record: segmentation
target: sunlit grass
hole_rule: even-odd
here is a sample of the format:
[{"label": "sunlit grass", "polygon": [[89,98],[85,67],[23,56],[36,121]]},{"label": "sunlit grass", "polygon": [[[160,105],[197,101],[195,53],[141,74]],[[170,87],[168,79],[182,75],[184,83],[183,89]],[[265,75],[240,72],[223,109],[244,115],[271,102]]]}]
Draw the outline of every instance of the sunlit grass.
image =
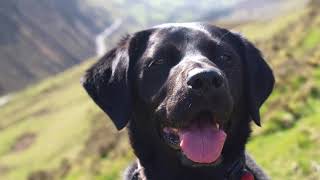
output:
[{"label": "sunlit grass", "polygon": [[320,44],[320,31],[319,27],[314,27],[316,28],[312,28],[307,35],[303,42],[303,43],[302,47],[307,49],[311,49],[316,47],[316,46]]},{"label": "sunlit grass", "polygon": [[320,124],[319,120],[320,118],[320,102],[314,100],[310,106],[314,108],[314,114],[303,118],[292,128],[287,130],[284,129],[275,133],[256,137],[249,143],[248,148],[259,164],[261,164],[270,175],[274,179],[315,179],[320,178],[320,173],[317,171],[315,166],[320,165],[320,151],[317,150],[320,148],[320,138],[319,134]]},{"label": "sunlit grass", "polygon": [[266,40],[270,38],[275,34],[284,29],[291,23],[296,21],[298,19],[305,13],[305,9],[300,10],[295,13],[289,14],[284,15],[279,18],[272,19],[266,20],[262,22],[257,21],[257,22],[250,23],[244,26],[236,27],[235,29],[244,35],[248,38],[252,40]]},{"label": "sunlit grass", "polygon": [[[10,168],[15,169],[5,174],[5,179],[25,179],[30,172],[40,169],[54,168],[59,165],[63,158],[74,158],[83,147],[83,145],[88,136],[90,128],[90,115],[87,110],[93,107],[93,103],[88,99],[79,82],[80,77],[83,72],[83,67],[78,67],[56,77],[48,79],[36,86],[28,89],[16,95],[12,101],[7,105],[0,109],[0,116],[5,118],[0,118],[0,123],[3,128],[0,132],[0,165]],[[21,136],[25,133],[34,133],[36,137],[32,145],[28,148],[19,152],[11,152],[11,148],[16,141],[17,137]]]}]

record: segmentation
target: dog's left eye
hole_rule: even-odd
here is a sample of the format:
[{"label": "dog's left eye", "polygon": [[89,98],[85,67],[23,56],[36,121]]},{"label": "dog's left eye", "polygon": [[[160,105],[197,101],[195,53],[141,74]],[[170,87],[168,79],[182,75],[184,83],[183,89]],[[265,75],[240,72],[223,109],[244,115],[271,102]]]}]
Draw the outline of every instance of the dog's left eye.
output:
[{"label": "dog's left eye", "polygon": [[227,54],[224,54],[222,55],[218,58],[222,61],[227,62],[231,61],[232,58],[231,55]]},{"label": "dog's left eye", "polygon": [[229,54],[223,54],[219,56],[217,64],[218,64],[222,67],[228,67],[232,66],[233,62],[232,64],[232,56]]}]

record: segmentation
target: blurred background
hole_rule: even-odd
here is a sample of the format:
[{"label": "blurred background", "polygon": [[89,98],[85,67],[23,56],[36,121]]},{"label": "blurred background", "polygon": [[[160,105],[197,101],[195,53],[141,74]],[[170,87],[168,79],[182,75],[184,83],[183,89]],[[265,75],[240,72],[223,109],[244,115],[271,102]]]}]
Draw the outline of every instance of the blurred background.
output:
[{"label": "blurred background", "polygon": [[115,45],[122,36],[160,23],[174,22],[205,21],[240,32],[260,48],[274,71],[277,81],[274,92],[262,109],[262,128],[254,128],[253,135],[247,147],[257,161],[273,179],[301,179],[320,180],[320,23],[320,0],[227,0],[223,1],[215,0],[174,0],[39,0],[0,0],[0,180],[45,180],[64,179],[68,180],[89,179],[107,180],[120,179],[122,172],[134,156],[129,146],[125,130],[118,133],[108,118],[90,99],[80,85],[79,80],[86,69],[108,50]]}]

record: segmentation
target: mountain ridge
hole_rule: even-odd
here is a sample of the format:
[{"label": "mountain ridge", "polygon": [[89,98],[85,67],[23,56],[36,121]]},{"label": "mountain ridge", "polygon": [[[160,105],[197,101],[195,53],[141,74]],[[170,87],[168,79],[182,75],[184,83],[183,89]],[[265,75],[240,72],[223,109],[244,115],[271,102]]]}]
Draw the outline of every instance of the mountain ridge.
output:
[{"label": "mountain ridge", "polygon": [[[111,47],[122,35],[133,32],[144,27],[149,27],[159,23],[189,21],[211,21],[228,17],[234,20],[234,17],[241,17],[245,19],[252,16],[245,15],[239,16],[246,11],[251,11],[260,4],[255,2],[252,6],[249,1],[241,0],[235,0],[228,2],[212,0],[206,1],[201,0],[196,2],[179,0],[173,2],[169,0],[157,0],[153,1],[137,0],[112,0],[108,1],[98,0],[44,0],[40,1],[34,0],[2,0],[0,3],[0,55],[1,59],[0,64],[0,96],[9,93],[19,90],[42,79],[65,70],[75,65],[96,54],[96,36],[103,34],[102,32],[118,19],[122,19],[122,24],[108,38],[102,37],[99,40],[101,44],[103,38],[106,45],[105,50]],[[279,3],[279,7],[276,6],[276,1],[272,0],[273,7],[277,7],[277,11],[280,11],[283,3]],[[262,6],[267,6],[269,2],[264,2]],[[260,7],[260,10],[267,9],[269,12],[268,8]],[[192,12],[198,12],[195,16]],[[256,0],[258,3],[262,0]]]},{"label": "mountain ridge", "polygon": [[18,0],[4,0],[0,2],[0,18],[2,22],[1,28],[0,45],[0,54],[1,58],[0,65],[0,95],[16,90],[20,89],[31,83],[48,76],[62,71],[82,61],[95,54],[94,36],[109,23],[108,17],[101,18],[102,24],[95,23],[94,18],[98,18],[93,12],[87,13],[79,6],[79,1],[75,0],[64,1],[62,0],[45,0],[41,1],[31,0],[24,1]]}]

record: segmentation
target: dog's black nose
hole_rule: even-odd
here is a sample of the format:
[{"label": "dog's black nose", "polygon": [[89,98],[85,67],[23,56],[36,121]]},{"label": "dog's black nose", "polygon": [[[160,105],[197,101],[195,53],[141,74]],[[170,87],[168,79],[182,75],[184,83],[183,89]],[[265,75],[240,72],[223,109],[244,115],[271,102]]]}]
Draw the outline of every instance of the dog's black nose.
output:
[{"label": "dog's black nose", "polygon": [[188,74],[187,80],[187,84],[192,90],[202,92],[208,92],[208,91],[220,88],[223,84],[223,76],[221,72],[219,72],[219,70],[213,68],[209,69],[203,69],[198,68],[191,70]]}]

